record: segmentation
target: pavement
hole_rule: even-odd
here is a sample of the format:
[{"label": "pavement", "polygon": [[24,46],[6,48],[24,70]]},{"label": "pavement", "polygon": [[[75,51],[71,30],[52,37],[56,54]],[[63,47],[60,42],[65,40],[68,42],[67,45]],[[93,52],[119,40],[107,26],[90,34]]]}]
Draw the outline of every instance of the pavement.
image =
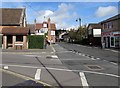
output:
[{"label": "pavement", "polygon": [[16,50],[6,49],[2,49],[2,54],[38,54],[42,53],[40,54],[49,53],[54,53],[54,51],[52,45],[48,45],[46,49],[35,49],[21,50]]}]

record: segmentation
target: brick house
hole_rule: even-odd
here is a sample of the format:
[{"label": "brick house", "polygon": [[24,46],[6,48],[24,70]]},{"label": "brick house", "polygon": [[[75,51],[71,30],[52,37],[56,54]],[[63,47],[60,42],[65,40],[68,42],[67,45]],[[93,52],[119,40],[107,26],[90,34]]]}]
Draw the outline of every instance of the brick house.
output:
[{"label": "brick house", "polygon": [[101,22],[102,28],[102,42],[106,43],[105,44],[105,47],[108,48],[120,48],[120,28],[119,30],[120,26],[119,23],[120,25],[120,14],[119,14],[115,16]]},{"label": "brick house", "polygon": [[5,49],[28,49],[28,41],[27,36],[29,33],[29,28],[26,27],[26,18],[25,7],[21,8],[2,8],[0,9],[2,13],[2,23],[0,23],[0,33],[3,37],[2,42],[2,48]]},{"label": "brick house", "polygon": [[89,24],[87,28],[88,30],[88,37],[89,43],[93,43],[91,44],[95,46],[100,46],[101,44],[101,25],[97,23],[92,23],[90,24]]},{"label": "brick house", "polygon": [[35,24],[35,34],[38,35],[44,35],[46,32],[47,34],[48,41],[52,42],[50,43],[55,43],[56,41],[55,33],[56,27],[56,25],[52,23],[51,22],[50,18],[48,18],[48,22],[45,22],[45,21],[42,23],[36,23],[36,19],[34,20]]}]

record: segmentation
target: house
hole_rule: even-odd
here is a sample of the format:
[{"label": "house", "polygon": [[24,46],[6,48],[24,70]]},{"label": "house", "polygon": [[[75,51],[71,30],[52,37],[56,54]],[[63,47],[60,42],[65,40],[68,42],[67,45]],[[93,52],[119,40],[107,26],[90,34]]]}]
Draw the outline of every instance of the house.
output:
[{"label": "house", "polygon": [[35,24],[27,24],[27,26],[30,30],[30,35],[35,35]]},{"label": "house", "polygon": [[46,33],[46,37],[48,38],[48,41],[52,42],[50,43],[55,43],[56,41],[55,33],[56,27],[56,25],[52,23],[51,22],[50,18],[48,18],[48,22],[45,22],[45,21],[42,23],[36,23],[36,19],[34,20],[35,24],[35,34],[38,35],[45,35]]},{"label": "house", "polygon": [[3,39],[2,40],[2,48],[5,49],[28,49],[28,41],[27,37],[30,32],[28,27],[26,27],[26,14],[25,10],[26,8],[24,7],[22,8],[2,8],[0,9],[2,13],[2,18],[1,16],[2,23],[0,25],[0,34],[1,34]]},{"label": "house", "polygon": [[105,44],[105,47],[108,48],[120,48],[120,28],[119,30],[120,26],[120,14],[117,15],[112,17],[108,19],[101,22],[100,22],[102,26],[102,42],[106,43]]},{"label": "house", "polygon": [[95,46],[100,46],[101,44],[101,25],[96,23],[90,23],[87,28],[88,30],[88,39],[89,43],[90,43]]}]

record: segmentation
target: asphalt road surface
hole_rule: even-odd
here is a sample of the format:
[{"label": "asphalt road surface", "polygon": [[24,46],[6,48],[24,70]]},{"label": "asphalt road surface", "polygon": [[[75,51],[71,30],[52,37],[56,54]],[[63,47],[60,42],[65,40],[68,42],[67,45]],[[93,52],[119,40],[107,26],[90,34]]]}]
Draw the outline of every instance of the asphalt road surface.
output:
[{"label": "asphalt road surface", "polygon": [[[9,53],[3,53],[2,56],[2,62],[0,65],[2,66],[1,69],[5,69],[4,74],[5,75],[3,80],[4,86],[11,85],[15,86],[14,85],[22,83],[25,84],[26,82],[31,84],[31,80],[33,82],[39,83],[39,85],[50,86],[56,86],[60,88],[85,88],[118,88],[118,78],[120,78],[118,75],[118,64],[116,63],[110,62],[106,60],[101,59],[100,57],[96,57],[96,58],[91,55],[86,55],[94,51],[87,52],[89,51],[87,47],[81,48],[81,46],[63,43],[53,44],[53,51],[56,51],[53,53],[44,53],[46,52],[39,54],[30,54],[26,53],[18,54],[16,53],[12,54],[8,52]],[[76,52],[75,48],[76,49],[81,50],[81,52]],[[94,54],[99,51],[95,51],[94,52],[93,56]],[[34,84],[34,86],[38,86],[38,84]],[[13,82],[15,81],[15,79],[17,83]],[[73,49],[75,50],[70,50]],[[117,54],[116,52],[115,55]],[[114,56],[109,56],[112,57]],[[86,54],[85,53],[86,50]]]},{"label": "asphalt road surface", "polygon": [[120,53],[120,52],[118,53],[118,50],[103,49],[96,47],[90,47],[81,45],[68,43],[61,42],[57,43],[64,48],[70,51],[73,51],[85,54],[85,55],[89,55],[94,57],[95,58],[100,58],[102,60],[107,60],[108,61],[117,63],[120,62],[119,58],[118,60],[118,56]]},{"label": "asphalt road surface", "polygon": [[[54,47],[59,58],[62,62],[64,65],[77,74],[81,74],[78,72],[83,72],[85,75],[87,82],[89,86],[98,86],[102,88],[106,87],[115,88],[113,87],[118,86],[118,80],[119,76],[118,71],[118,63],[114,63],[116,62],[114,61],[118,61],[118,52],[115,51],[105,50],[98,48],[93,48],[85,46],[73,44],[64,43],[62,42],[57,43],[59,44],[54,45]],[[113,60],[114,62],[112,62]]]}]

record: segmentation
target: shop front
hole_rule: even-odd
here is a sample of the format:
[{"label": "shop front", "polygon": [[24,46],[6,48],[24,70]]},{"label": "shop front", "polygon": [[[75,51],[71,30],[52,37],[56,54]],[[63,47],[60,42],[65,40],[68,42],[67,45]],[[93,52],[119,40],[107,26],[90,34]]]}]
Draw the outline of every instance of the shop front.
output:
[{"label": "shop front", "polygon": [[103,42],[105,43],[105,47],[108,48],[120,48],[120,32],[112,32],[110,33],[102,33],[103,37]]}]

